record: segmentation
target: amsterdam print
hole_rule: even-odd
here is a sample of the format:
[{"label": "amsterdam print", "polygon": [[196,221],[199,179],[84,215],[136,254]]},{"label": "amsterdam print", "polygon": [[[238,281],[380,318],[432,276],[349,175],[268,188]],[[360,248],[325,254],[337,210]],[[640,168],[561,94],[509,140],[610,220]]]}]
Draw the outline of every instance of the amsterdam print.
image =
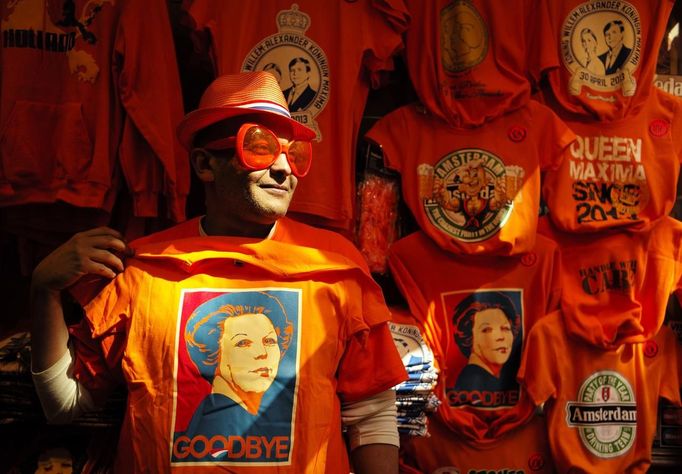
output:
[{"label": "amsterdam print", "polygon": [[641,26],[639,14],[634,6],[624,1],[610,1],[606,2],[585,2],[574,8],[565,19],[561,31],[560,47],[564,65],[570,70],[569,90],[571,94],[580,95],[583,85],[595,91],[610,93],[620,90],[623,96],[631,96],[635,94],[637,84],[633,75],[640,61],[641,41]]},{"label": "amsterdam print", "polygon": [[263,39],[250,50],[242,64],[241,71],[252,71],[263,70],[269,72],[275,76],[282,90],[293,118],[316,131],[318,141],[322,141],[322,135],[315,117],[322,111],[329,101],[331,90],[329,63],[326,54],[318,44],[304,34],[311,25],[311,17],[299,9],[298,4],[292,4],[290,9],[280,11],[276,16],[277,33]]},{"label": "amsterdam print", "polygon": [[434,226],[452,237],[465,242],[474,242],[486,240],[499,231],[505,224],[513,209],[514,202],[521,203],[520,191],[525,173],[523,168],[514,165],[506,166],[498,156],[481,149],[462,149],[447,154],[434,166],[423,163],[417,166],[419,193],[427,217]]},{"label": "amsterdam print", "polygon": [[300,290],[266,289],[204,291],[198,290],[183,292],[178,330],[176,393],[172,439],[171,463],[177,466],[211,464],[269,466],[289,465],[294,447],[294,424],[297,384],[298,345],[301,299]]}]

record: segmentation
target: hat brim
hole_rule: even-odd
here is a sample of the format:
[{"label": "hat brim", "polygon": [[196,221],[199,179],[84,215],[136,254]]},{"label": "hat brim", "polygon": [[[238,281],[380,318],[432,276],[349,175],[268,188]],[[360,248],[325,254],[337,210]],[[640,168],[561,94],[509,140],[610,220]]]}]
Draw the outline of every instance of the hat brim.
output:
[{"label": "hat brim", "polygon": [[187,114],[177,127],[177,136],[180,143],[187,151],[191,150],[194,137],[196,133],[203,129],[220,121],[241,115],[260,116],[266,122],[262,125],[271,126],[274,124],[283,127],[289,132],[292,140],[304,140],[308,141],[313,140],[316,136],[316,132],[295,120],[276,113],[265,111],[235,107],[215,107],[196,110]]}]

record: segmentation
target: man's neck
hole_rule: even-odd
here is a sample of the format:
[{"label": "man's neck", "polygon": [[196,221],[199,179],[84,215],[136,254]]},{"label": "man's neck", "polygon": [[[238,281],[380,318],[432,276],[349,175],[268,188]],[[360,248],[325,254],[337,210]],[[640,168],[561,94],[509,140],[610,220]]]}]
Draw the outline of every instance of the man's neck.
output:
[{"label": "man's neck", "polygon": [[241,222],[236,226],[233,221],[222,221],[211,218],[207,215],[200,219],[200,234],[203,236],[220,236],[239,237],[259,239],[266,239],[271,238],[275,231],[277,222],[270,224],[264,224],[245,222]]}]

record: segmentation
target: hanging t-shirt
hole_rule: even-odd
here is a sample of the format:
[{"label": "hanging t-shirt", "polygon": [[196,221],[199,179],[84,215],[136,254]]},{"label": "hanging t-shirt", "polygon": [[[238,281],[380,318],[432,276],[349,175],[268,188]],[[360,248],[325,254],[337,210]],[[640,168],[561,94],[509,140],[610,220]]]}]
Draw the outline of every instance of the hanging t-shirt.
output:
[{"label": "hanging t-shirt", "polygon": [[365,137],[381,146],[386,166],[400,172],[404,200],[424,232],[446,251],[459,254],[484,254],[511,255],[526,252],[533,248],[540,200],[540,172],[559,166],[563,150],[574,137],[573,133],[560,121],[550,109],[532,100],[525,106],[476,129],[454,128],[415,105],[404,106],[386,115],[369,130]]},{"label": "hanging t-shirt", "polygon": [[92,2],[84,0],[66,2],[17,0],[0,5],[0,27],[2,34],[0,53],[0,207],[61,201],[79,207],[111,210],[121,183],[120,170],[132,198],[134,216],[153,217],[158,215],[160,197],[167,204],[169,217],[177,221],[185,219],[185,202],[190,186],[188,157],[176,140],[175,129],[183,114],[179,76],[166,2],[156,0],[145,2],[130,0]]},{"label": "hanging t-shirt", "polygon": [[656,335],[644,343],[624,344],[612,350],[595,347],[569,336],[562,320],[571,319],[558,311],[539,321],[529,333],[519,378],[536,404],[544,404],[548,427],[549,441],[554,462],[559,472],[645,473],[650,468],[659,396],[680,405],[680,352],[678,339],[666,325]]},{"label": "hanging t-shirt", "polygon": [[211,51],[217,74],[232,73],[239,71],[268,70],[277,77],[294,119],[315,130],[318,135],[313,143],[313,163],[309,174],[299,182],[290,210],[294,212],[323,217],[342,228],[349,229],[352,223],[355,198],[355,158],[357,133],[372,78],[380,71],[392,68],[391,56],[401,46],[400,25],[405,29],[408,19],[407,14],[393,8],[394,0],[373,1],[369,0],[326,2],[314,0],[273,0],[253,2],[226,2],[219,0],[194,0],[188,10],[198,30],[207,30],[210,35]]},{"label": "hanging t-shirt", "polygon": [[406,34],[405,51],[406,63],[410,78],[420,99],[433,114],[455,127],[476,127],[526,104],[530,97],[530,84],[528,80],[528,52],[534,48],[532,37],[537,9],[535,0],[508,0],[501,6],[498,0],[438,0],[434,1],[404,0],[412,19]]},{"label": "hanging t-shirt", "polygon": [[529,422],[485,445],[473,443],[454,434],[441,420],[435,418],[429,419],[429,430],[432,436],[428,438],[401,438],[400,472],[404,474],[448,474],[452,473],[471,474],[551,474],[555,472],[549,448],[544,417],[535,416]]},{"label": "hanging t-shirt", "polygon": [[[86,306],[86,323],[72,328],[77,356],[74,372],[81,383],[96,393],[119,377],[128,390],[128,402],[117,451],[116,466],[119,472],[212,472],[221,468],[233,472],[324,473],[349,471],[347,453],[341,432],[340,403],[357,401],[393,387],[407,376],[386,324],[390,316],[380,289],[363,266],[360,254],[338,235],[284,219],[277,222],[277,236],[267,240],[221,237],[190,237],[198,232],[197,219],[133,245],[137,256],[127,261],[126,269]],[[335,249],[313,247],[310,242],[321,242]],[[300,245],[284,243],[293,236]]]},{"label": "hanging t-shirt", "polygon": [[535,407],[520,388],[515,378],[527,332],[540,318],[557,307],[560,294],[558,275],[559,256],[556,244],[539,235],[534,247],[525,254],[509,257],[477,256],[455,256],[437,247],[424,233],[419,231],[401,239],[391,246],[389,257],[389,267],[399,289],[409,304],[410,311],[423,327],[423,335],[434,353],[440,371],[436,392],[442,403],[435,415],[461,437],[480,443],[490,442],[529,420]]},{"label": "hanging t-shirt", "polygon": [[669,297],[682,287],[682,223],[670,217],[664,217],[648,231],[608,231],[580,235],[558,232],[543,218],[538,230],[558,243],[561,255],[562,310],[566,316],[566,326],[571,336],[603,349],[612,349],[624,343],[644,342],[656,334],[663,323]]},{"label": "hanging t-shirt", "polygon": [[568,111],[599,120],[617,120],[634,114],[646,103],[655,88],[653,82],[660,48],[674,0],[624,0],[612,1],[555,0],[538,2],[541,17],[538,23],[540,40],[534,51],[537,56],[532,62],[531,70],[537,78],[545,74],[560,107]]},{"label": "hanging t-shirt", "polygon": [[561,229],[572,232],[590,232],[607,228],[628,226],[640,229],[669,214],[675,202],[682,150],[682,100],[663,91],[656,89],[638,112],[623,119],[606,122],[587,121],[561,116],[578,136],[565,153],[565,157],[558,168],[547,173],[543,183],[543,196],[549,208],[551,220]]}]

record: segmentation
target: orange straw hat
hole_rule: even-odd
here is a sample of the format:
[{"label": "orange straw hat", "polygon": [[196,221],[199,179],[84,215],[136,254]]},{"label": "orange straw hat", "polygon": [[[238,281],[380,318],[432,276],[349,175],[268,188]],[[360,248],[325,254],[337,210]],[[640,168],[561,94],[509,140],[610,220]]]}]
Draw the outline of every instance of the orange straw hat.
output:
[{"label": "orange straw hat", "polygon": [[224,75],[217,78],[210,84],[202,96],[198,108],[186,115],[177,127],[177,135],[181,144],[185,149],[190,150],[194,136],[197,132],[215,123],[225,119],[241,115],[252,115],[261,116],[269,123],[285,126],[291,134],[291,139],[300,140],[312,140],[317,135],[314,131],[291,118],[285,99],[274,76],[268,72],[256,71]]}]

